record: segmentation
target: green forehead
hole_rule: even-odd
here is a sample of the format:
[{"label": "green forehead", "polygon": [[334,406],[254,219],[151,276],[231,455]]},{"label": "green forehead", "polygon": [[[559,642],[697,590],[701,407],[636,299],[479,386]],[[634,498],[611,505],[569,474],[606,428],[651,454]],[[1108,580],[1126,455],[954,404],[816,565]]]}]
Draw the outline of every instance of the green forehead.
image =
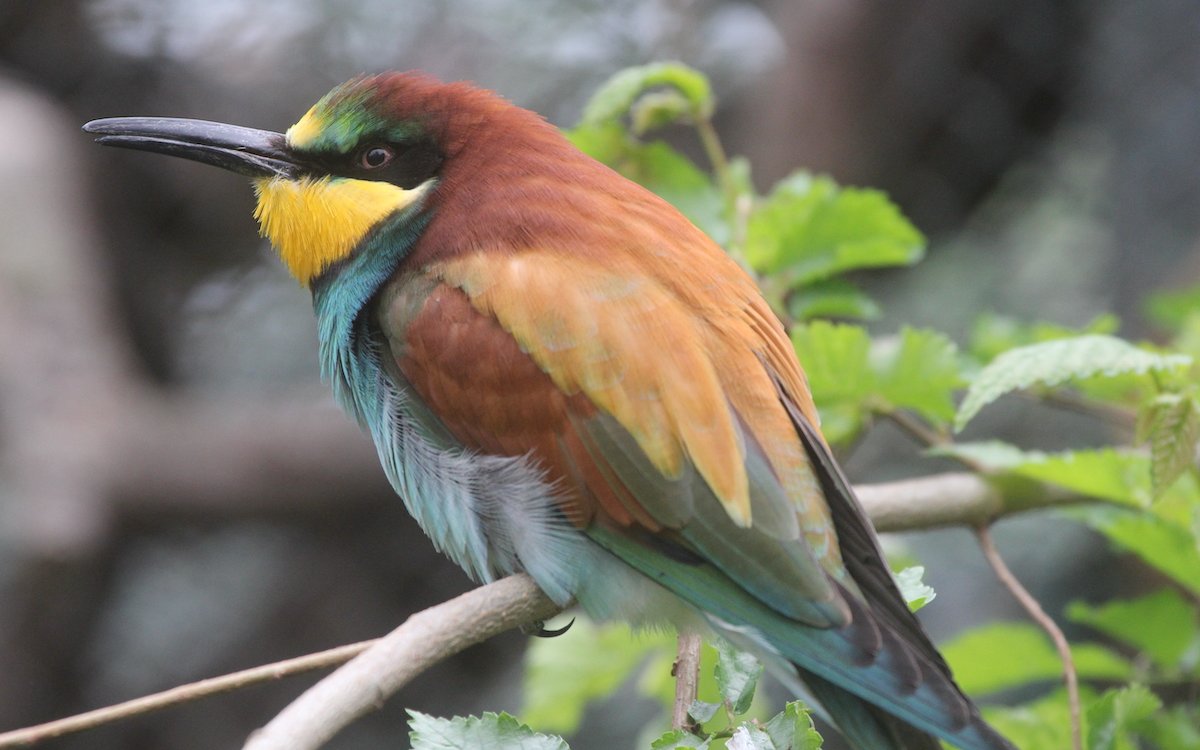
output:
[{"label": "green forehead", "polygon": [[288,143],[292,148],[307,151],[332,151],[345,153],[355,148],[365,138],[380,138],[388,140],[404,140],[414,137],[420,130],[415,122],[397,122],[381,114],[375,104],[376,88],[363,81],[351,81],[332,90],[313,106],[299,121],[289,128],[286,135]]}]

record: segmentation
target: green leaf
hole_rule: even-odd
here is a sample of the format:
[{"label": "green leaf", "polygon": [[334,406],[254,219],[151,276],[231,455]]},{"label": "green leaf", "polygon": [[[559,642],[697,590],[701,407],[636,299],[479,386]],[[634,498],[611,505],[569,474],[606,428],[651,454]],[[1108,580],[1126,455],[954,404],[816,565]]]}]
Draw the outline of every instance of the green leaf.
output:
[{"label": "green leaf", "polygon": [[785,272],[788,286],[798,286],[825,279],[848,270],[913,264],[923,256],[925,239],[880,191],[838,187],[830,178],[797,173],[778,184],[769,197],[753,210],[747,226],[745,253],[750,264],[759,271],[770,274]]},{"label": "green leaf", "polygon": [[1147,654],[1159,666],[1166,669],[1175,668],[1200,632],[1200,619],[1192,606],[1173,589],[1165,588],[1142,597],[1130,600],[1114,601],[1095,606],[1075,601],[1066,610],[1067,617],[1076,622],[1088,625]]},{"label": "green leaf", "polygon": [[[1065,690],[1058,690],[1043,698],[1017,707],[990,707],[983,710],[984,718],[1020,750],[1063,750],[1072,746],[1069,710]],[[1081,688],[1085,704],[1090,696],[1086,688]]]},{"label": "green leaf", "polygon": [[763,666],[753,655],[740,651],[724,640],[718,640],[716,644],[718,659],[715,672],[717,683],[724,701],[737,716],[744,713],[751,707],[758,681],[763,671]]},{"label": "green leaf", "polygon": [[698,700],[694,700],[688,710],[688,715],[697,722],[702,724],[711,720],[722,706],[718,703],[714,703]]},{"label": "green leaf", "polygon": [[1150,468],[1148,459],[1143,455],[1106,448],[1095,450],[1071,451],[1053,454],[1030,453],[1031,460],[1011,469],[1018,475],[1057,485],[1083,495],[1140,507],[1148,506],[1150,498]]},{"label": "green leaf", "polygon": [[1158,354],[1141,349],[1123,340],[1111,336],[1090,334],[1070,339],[1053,340],[1009,350],[998,356],[981,371],[969,388],[956,419],[956,430],[961,430],[983,407],[1006,393],[1036,385],[1055,386],[1071,379],[1164,370],[1189,365],[1192,358],[1182,355]]},{"label": "green leaf", "polygon": [[935,445],[925,450],[925,454],[931,456],[942,456],[978,464],[983,468],[993,470],[1011,469],[1033,461],[1045,460],[1045,453],[1036,451],[1025,451],[1010,443],[1005,443],[1001,440],[980,440],[972,443],[948,443],[941,445]]},{"label": "green leaf", "polygon": [[952,419],[955,412],[952,394],[962,383],[956,347],[950,339],[938,332],[904,327],[898,338],[886,339],[884,345],[878,344],[871,351],[872,359],[879,375],[878,379],[882,396],[894,407],[914,410],[931,421],[945,423]]},{"label": "green leaf", "polygon": [[835,442],[857,431],[864,417],[862,401],[876,389],[875,376],[869,364],[870,340],[865,330],[857,326],[832,324],[824,321],[815,321],[809,324],[794,326],[791,335],[798,358],[803,365],[815,400],[820,405],[824,432],[828,440]]},{"label": "green leaf", "polygon": [[793,701],[786,704],[784,710],[769,720],[764,728],[771,738],[775,747],[790,750],[821,750],[823,743],[823,738],[815,728],[809,709],[802,702]]},{"label": "green leaf", "polygon": [[705,750],[710,746],[710,740],[699,737],[683,730],[671,730],[652,742],[651,750],[675,750],[679,748],[697,748]]},{"label": "green leaf", "polygon": [[1068,512],[1082,519],[1090,526],[1106,536],[1120,547],[1137,555],[1144,561],[1195,594],[1200,595],[1200,550],[1195,533],[1186,526],[1154,513],[1113,506],[1092,506],[1073,509]]},{"label": "green leaf", "polygon": [[618,123],[601,123],[590,125],[580,125],[573,129],[563,131],[572,144],[591,157],[619,171],[620,164],[638,145],[643,145],[629,138]]},{"label": "green leaf", "polygon": [[815,282],[794,290],[787,299],[789,313],[794,320],[803,321],[815,318],[837,318],[871,320],[877,319],[881,315],[879,306],[869,297],[856,287],[843,279],[835,278]]},{"label": "green leaf", "polygon": [[926,451],[929,455],[953,457],[970,461],[992,471],[1006,471],[1015,475],[1059,486],[1082,495],[1138,507],[1147,507],[1150,499],[1149,459],[1142,455],[1109,448],[1055,453],[1025,451],[1001,441],[983,441],[937,446]]},{"label": "green leaf", "polygon": [[1146,408],[1139,422],[1139,439],[1149,442],[1151,451],[1151,478],[1154,495],[1158,496],[1173,484],[1183,472],[1195,465],[1197,441],[1200,436],[1200,408],[1192,396],[1180,393],[1164,393],[1155,398]]},{"label": "green leaf", "polygon": [[[1058,654],[1044,632],[1029,623],[1004,622],[994,623],[970,630],[947,643],[940,650],[951,666],[960,687],[969,694],[984,694],[1037,682],[1060,680],[1063,673],[1063,666]],[[1072,651],[1078,674],[1087,678],[1124,679],[1132,673],[1129,664],[1111,651],[1093,644],[1074,644]]]},{"label": "green leaf", "polygon": [[568,633],[553,639],[532,639],[525,656],[525,703],[521,714],[528,723],[543,729],[567,733],[577,728],[585,707],[591,701],[608,697],[650,656],[662,651],[674,652],[674,639],[667,634],[646,632],[634,636],[626,625],[617,624],[600,627],[580,617]]},{"label": "green leaf", "polygon": [[704,75],[692,68],[677,62],[662,62],[627,68],[615,74],[598,89],[584,108],[582,123],[588,125],[618,120],[633,108],[635,103],[645,92],[664,87],[677,91],[687,105],[685,112],[692,117],[708,117],[712,113],[715,103],[709,82]]},{"label": "green leaf", "polygon": [[644,93],[630,108],[631,132],[640,136],[652,130],[690,119],[694,112],[693,104],[679,91],[674,89]]},{"label": "green leaf", "polygon": [[1190,313],[1184,320],[1177,335],[1171,343],[1172,347],[1178,351],[1200,359],[1200,307]]},{"label": "green leaf", "polygon": [[925,570],[924,566],[917,565],[905,568],[894,575],[898,587],[910,610],[915,612],[936,598],[936,592],[922,580]]},{"label": "green leaf", "polygon": [[430,716],[414,710],[409,710],[410,739],[413,750],[568,750],[568,745],[562,738],[533,732],[530,728],[506,713],[485,712],[481,717],[456,717],[452,719],[443,719]]},{"label": "green leaf", "polygon": [[775,744],[772,737],[767,732],[748,723],[744,723],[736,728],[726,745],[728,750],[785,750]]},{"label": "green leaf", "polygon": [[815,321],[809,324],[794,326],[791,337],[798,356],[805,369],[815,399],[819,402],[829,402],[863,399],[876,388],[874,372],[868,363],[871,343],[866,330],[858,326],[828,323],[824,321]]},{"label": "green leaf", "polygon": [[1140,733],[1159,750],[1194,750],[1200,747],[1200,707],[1194,704],[1189,706],[1177,705],[1161,711],[1150,721],[1144,722]]},{"label": "green leaf", "polygon": [[1150,295],[1145,304],[1144,308],[1149,318],[1158,325],[1171,332],[1177,332],[1181,330],[1186,320],[1200,308],[1200,285],[1184,289],[1158,292]]},{"label": "green leaf", "polygon": [[1089,728],[1087,740],[1087,750],[1137,750],[1141,745],[1130,735],[1134,729],[1162,707],[1161,701],[1143,685],[1132,685],[1125,688],[1108,690],[1087,711]]},{"label": "green leaf", "polygon": [[1024,451],[1014,445],[997,440],[975,442],[949,443],[932,447],[926,450],[927,455],[960,459],[993,471],[1008,470],[1016,468],[1028,463],[1045,460],[1046,454],[1034,451]]},{"label": "green leaf", "polygon": [[982,362],[988,362],[1007,350],[1036,343],[1060,339],[1074,338],[1082,334],[1115,334],[1119,327],[1119,319],[1111,314],[1100,315],[1079,329],[1046,322],[1025,323],[1010,317],[985,312],[976,319],[969,338],[968,352]]}]

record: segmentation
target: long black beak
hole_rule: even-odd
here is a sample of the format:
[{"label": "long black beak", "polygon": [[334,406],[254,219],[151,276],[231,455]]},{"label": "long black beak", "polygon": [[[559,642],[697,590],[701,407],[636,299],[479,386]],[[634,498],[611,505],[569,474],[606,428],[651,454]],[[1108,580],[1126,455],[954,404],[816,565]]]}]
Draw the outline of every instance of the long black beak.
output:
[{"label": "long black beak", "polygon": [[296,178],[304,172],[303,168],[289,152],[283,135],[274,132],[194,119],[148,117],[119,117],[95,120],[84,125],[83,130],[98,135],[96,142],[104,145],[146,151],[180,157],[219,167],[253,178],[273,177]]}]

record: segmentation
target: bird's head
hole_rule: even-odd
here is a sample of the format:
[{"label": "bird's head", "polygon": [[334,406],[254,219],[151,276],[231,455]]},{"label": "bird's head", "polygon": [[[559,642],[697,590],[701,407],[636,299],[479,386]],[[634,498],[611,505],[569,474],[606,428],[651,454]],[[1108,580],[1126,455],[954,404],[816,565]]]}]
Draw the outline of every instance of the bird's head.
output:
[{"label": "bird's head", "polygon": [[443,84],[421,74],[389,74],[354,79],[330,91],[284,134],[200,120],[150,117],[123,117],[94,120],[83,127],[102,144],[172,155],[220,167],[251,178],[258,200],[255,214],[261,233],[272,242],[291,274],[308,287],[326,270],[351,255],[384,220],[406,211],[416,213],[427,209],[448,164],[460,156],[476,128],[492,113],[512,108],[490,93],[464,84]]}]

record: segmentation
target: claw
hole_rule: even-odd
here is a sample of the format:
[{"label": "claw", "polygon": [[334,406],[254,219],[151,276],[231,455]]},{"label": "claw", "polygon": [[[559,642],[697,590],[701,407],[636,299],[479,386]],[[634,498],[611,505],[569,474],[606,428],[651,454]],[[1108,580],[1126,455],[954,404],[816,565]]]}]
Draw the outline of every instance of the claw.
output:
[{"label": "claw", "polygon": [[544,621],[536,621],[523,626],[520,628],[522,632],[533,637],[550,638],[558,637],[568,632],[575,622],[575,618],[572,618],[566,625],[560,628],[552,630],[547,630],[544,626]]}]

